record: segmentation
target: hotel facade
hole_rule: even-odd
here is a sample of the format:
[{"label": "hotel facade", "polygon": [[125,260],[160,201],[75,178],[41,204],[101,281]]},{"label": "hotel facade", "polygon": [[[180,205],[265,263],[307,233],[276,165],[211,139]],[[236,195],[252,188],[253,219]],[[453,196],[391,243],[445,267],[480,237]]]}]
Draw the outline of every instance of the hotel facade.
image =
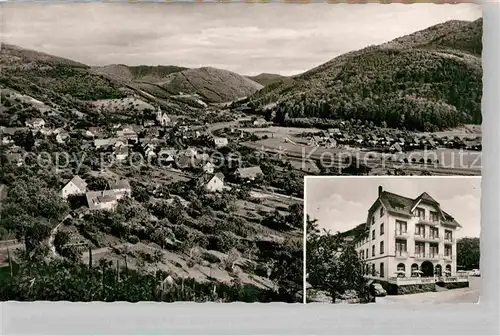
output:
[{"label": "hotel facade", "polygon": [[457,266],[456,251],[456,231],[462,227],[452,216],[444,211],[438,202],[425,192],[416,198],[410,198],[385,191],[379,186],[378,197],[368,211],[366,223],[366,236],[356,243],[356,248],[365,267],[364,272],[366,276],[372,279],[398,284],[411,279],[419,279],[424,282],[433,282],[439,279],[453,279],[456,275]]}]

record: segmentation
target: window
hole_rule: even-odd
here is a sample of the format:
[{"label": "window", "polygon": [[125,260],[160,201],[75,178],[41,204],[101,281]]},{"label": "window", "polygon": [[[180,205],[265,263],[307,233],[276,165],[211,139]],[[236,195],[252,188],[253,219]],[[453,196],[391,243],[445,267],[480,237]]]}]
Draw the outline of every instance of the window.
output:
[{"label": "window", "polygon": [[400,262],[397,266],[397,271],[400,272],[405,272],[405,264],[401,263]]},{"label": "window", "polygon": [[425,254],[425,244],[423,243],[415,243],[415,254],[418,256],[423,257]]},{"label": "window", "polygon": [[374,225],[375,221],[375,217],[373,216],[372,215],[371,221],[371,225]]},{"label": "window", "polygon": [[380,277],[384,277],[384,263],[382,263],[384,262],[380,263]]},{"label": "window", "polygon": [[439,253],[439,249],[437,244],[430,244],[430,252],[429,250],[430,254],[430,257],[437,257]]},{"label": "window", "polygon": [[382,224],[384,223],[380,224],[380,235],[383,235],[384,233],[384,224]]},{"label": "window", "polygon": [[380,217],[383,217],[384,213],[384,207],[381,207],[380,212]]},{"label": "window", "polygon": [[403,256],[407,251],[407,244],[406,240],[396,240],[396,255],[399,256]]},{"label": "window", "polygon": [[360,251],[361,253],[361,259],[364,259],[364,250]]},{"label": "window", "polygon": [[425,227],[422,225],[415,225],[415,235],[416,235],[420,236],[425,237]]},{"label": "window", "polygon": [[452,256],[452,247],[448,245],[445,245],[445,256],[450,257]]},{"label": "window", "polygon": [[397,234],[401,235],[402,234],[406,234],[407,232],[407,223],[403,221],[396,220],[396,230]]},{"label": "window", "polygon": [[430,211],[430,217],[431,221],[436,222],[440,221],[439,220],[439,216],[438,212]]},{"label": "window", "polygon": [[431,238],[439,238],[439,229],[437,228],[431,228],[430,231]]},{"label": "window", "polygon": [[425,209],[420,208],[416,208],[416,216],[423,220],[425,219]]},{"label": "window", "polygon": [[366,258],[368,258],[369,257],[368,248],[366,250]]},{"label": "window", "polygon": [[452,231],[450,230],[445,230],[445,240],[452,242],[453,241],[452,236]]},{"label": "window", "polygon": [[380,243],[380,254],[384,254],[384,243],[382,240]]},{"label": "window", "polygon": [[372,257],[376,256],[375,255],[375,245],[373,245],[372,248]]},{"label": "window", "polygon": [[372,233],[372,240],[375,240],[375,230],[373,230]]},{"label": "window", "polygon": [[372,276],[375,276],[376,271],[375,270],[375,264],[372,264],[371,266],[371,270]]}]

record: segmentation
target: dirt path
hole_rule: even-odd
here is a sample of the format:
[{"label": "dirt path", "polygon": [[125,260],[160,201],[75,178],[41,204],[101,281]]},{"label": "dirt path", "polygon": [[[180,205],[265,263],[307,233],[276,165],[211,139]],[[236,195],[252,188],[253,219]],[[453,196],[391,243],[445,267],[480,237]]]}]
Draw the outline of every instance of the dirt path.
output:
[{"label": "dirt path", "polygon": [[52,229],[48,242],[49,247],[52,257],[57,257],[57,253],[54,244],[54,240],[59,228],[61,228],[60,227],[66,219],[71,218],[71,216],[72,215],[68,214]]}]

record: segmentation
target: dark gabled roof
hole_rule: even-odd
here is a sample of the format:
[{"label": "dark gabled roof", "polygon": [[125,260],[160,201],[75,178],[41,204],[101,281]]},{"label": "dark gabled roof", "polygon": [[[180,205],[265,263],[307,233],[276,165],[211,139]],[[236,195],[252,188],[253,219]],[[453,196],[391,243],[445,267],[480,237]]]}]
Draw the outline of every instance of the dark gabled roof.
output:
[{"label": "dark gabled roof", "polygon": [[428,203],[432,205],[439,206],[439,202],[438,202],[431,197],[428,193],[424,192],[422,194],[415,199],[414,206],[420,201]]},{"label": "dark gabled roof", "polygon": [[199,184],[204,185],[211,181],[214,177],[215,177],[219,178],[223,183],[224,181],[224,175],[221,173],[219,172],[215,174],[204,174],[198,177],[197,180]]},{"label": "dark gabled roof", "polygon": [[258,174],[263,175],[263,173],[260,167],[261,166],[252,166],[254,167],[242,168],[238,168],[235,173],[241,177],[242,178],[255,178]]},{"label": "dark gabled roof", "polygon": [[86,190],[87,184],[82,178],[77,175],[75,175],[70,182],[71,182],[77,186],[80,190]]},{"label": "dark gabled roof", "polygon": [[414,204],[414,200],[413,199],[402,196],[392,193],[385,191],[383,191],[379,198],[389,212],[390,212],[406,216],[411,216],[411,210]]},{"label": "dark gabled roof", "polygon": [[126,179],[119,179],[121,180],[114,181],[110,183],[110,189],[130,189],[131,187],[129,181]]},{"label": "dark gabled roof", "polygon": [[[417,205],[419,201],[425,202],[432,205],[436,207],[441,214],[444,220],[447,224],[456,226],[461,227],[461,225],[450,215],[441,209],[440,204],[435,200],[426,192],[422,193],[421,195],[414,199],[395,194],[387,191],[382,191],[381,195],[377,199],[369,209],[369,215],[381,201],[382,205],[383,204],[388,212],[404,216],[412,216],[411,211],[415,205]],[[370,218],[367,218],[367,223],[369,223]]]}]

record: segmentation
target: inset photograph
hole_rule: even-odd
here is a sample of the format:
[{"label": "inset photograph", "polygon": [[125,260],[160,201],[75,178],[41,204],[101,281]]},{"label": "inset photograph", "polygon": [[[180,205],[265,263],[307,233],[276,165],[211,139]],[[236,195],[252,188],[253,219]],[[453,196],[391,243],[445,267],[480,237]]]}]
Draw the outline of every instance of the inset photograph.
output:
[{"label": "inset photograph", "polygon": [[480,292],[480,182],[480,177],[391,177],[387,176],[367,177],[311,177],[305,177],[306,273],[306,302],[344,303],[478,303]]}]

